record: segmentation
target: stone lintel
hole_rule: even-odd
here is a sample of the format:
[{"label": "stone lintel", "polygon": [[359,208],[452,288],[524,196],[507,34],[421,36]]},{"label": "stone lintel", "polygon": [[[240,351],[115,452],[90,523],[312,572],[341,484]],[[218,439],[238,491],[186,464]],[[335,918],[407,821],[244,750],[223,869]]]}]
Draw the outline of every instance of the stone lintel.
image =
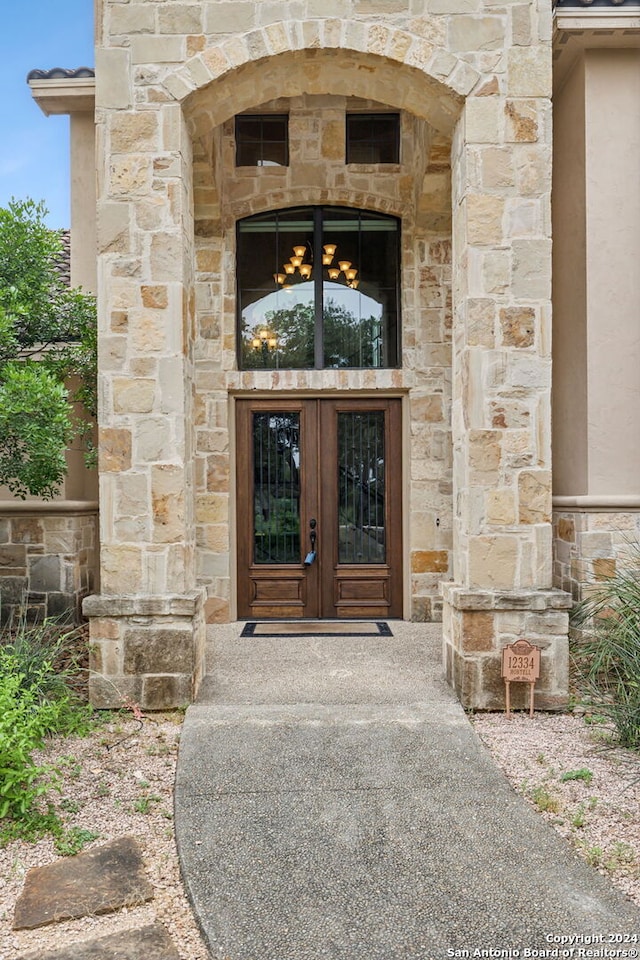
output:
[{"label": "stone lintel", "polygon": [[441,582],[441,590],[444,601],[456,610],[522,610],[537,611],[570,609],[574,603],[570,593],[557,589],[537,590],[492,591],[466,588],[453,582]]},{"label": "stone lintel", "polygon": [[111,618],[141,616],[166,616],[193,617],[199,609],[203,601],[203,590],[194,590],[186,594],[164,595],[90,595],[83,600],[83,614],[90,618]]}]

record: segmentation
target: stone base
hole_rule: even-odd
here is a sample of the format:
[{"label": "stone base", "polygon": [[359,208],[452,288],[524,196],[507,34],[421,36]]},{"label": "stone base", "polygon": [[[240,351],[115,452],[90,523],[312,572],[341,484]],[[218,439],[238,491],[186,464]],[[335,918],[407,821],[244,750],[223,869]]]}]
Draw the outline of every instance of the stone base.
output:
[{"label": "stone base", "polygon": [[[442,583],[443,601],[443,655],[446,677],[465,708],[481,710],[500,710],[505,708],[505,685],[501,675],[503,648],[521,637],[541,648],[541,675],[535,686],[534,705],[536,709],[551,710],[564,709],[568,700],[568,612],[572,604],[572,596],[560,590],[498,591],[468,590],[453,582]],[[511,699],[514,709],[528,707],[529,684],[511,684]]]},{"label": "stone base", "polygon": [[[640,506],[625,508],[624,502],[616,504],[611,497],[611,505],[605,508],[606,498],[599,504],[597,498],[574,498],[577,505],[572,508],[568,506],[554,509],[553,515],[554,585],[572,594],[575,603],[582,600],[585,595],[585,587],[591,583],[601,581],[615,574],[619,565],[624,563],[633,554],[640,542]],[[581,500],[588,501],[583,505],[578,505]],[[561,501],[571,498],[556,498]]]},{"label": "stone base", "polygon": [[116,708],[135,703],[145,710],[159,710],[183,707],[194,699],[204,672],[205,632],[203,597],[199,590],[184,596],[89,596],[84,601],[83,612],[90,620],[90,668],[89,691],[91,703],[98,708]]}]

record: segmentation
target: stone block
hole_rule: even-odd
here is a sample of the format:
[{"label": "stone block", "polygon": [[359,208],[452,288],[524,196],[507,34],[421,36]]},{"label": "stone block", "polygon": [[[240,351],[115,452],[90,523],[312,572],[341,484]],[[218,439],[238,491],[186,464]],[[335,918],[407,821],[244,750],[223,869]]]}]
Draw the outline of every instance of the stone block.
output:
[{"label": "stone block", "polygon": [[142,678],[135,676],[124,676],[114,675],[106,677],[96,674],[91,674],[88,682],[89,698],[91,705],[97,709],[120,709],[126,701],[140,704],[142,691]]},{"label": "stone block", "polygon": [[507,92],[510,97],[550,97],[552,89],[552,77],[551,44],[526,47],[513,47],[507,54]]},{"label": "stone block", "polygon": [[202,20],[202,4],[184,4],[175,2],[168,4],[160,5],[158,9],[158,33],[163,34],[201,34],[203,29]]},{"label": "stone block", "polygon": [[3,568],[12,568],[10,569],[22,568],[23,573],[26,572],[26,546],[20,544],[0,545],[0,576]]},{"label": "stone block", "polygon": [[182,467],[167,464],[153,465],[151,471],[151,502],[154,527],[154,541],[165,543],[175,542],[184,538],[185,534],[184,523],[185,519],[184,500],[185,475]]},{"label": "stone block", "polygon": [[501,243],[503,238],[504,199],[491,195],[482,195],[472,194],[467,197],[466,203],[467,215],[467,238],[470,243],[476,245],[486,245],[493,246]]},{"label": "stone block", "polygon": [[192,701],[192,675],[166,675],[164,676],[147,676],[143,678],[141,700],[140,706],[146,710],[163,710],[181,708]]},{"label": "stone block", "polygon": [[129,50],[122,48],[112,48],[108,49],[97,47],[95,51],[96,83],[96,108],[125,109],[129,108],[132,103],[130,60]]},{"label": "stone block", "polygon": [[503,589],[515,586],[518,567],[519,544],[516,536],[497,535],[493,536],[477,536],[469,538],[469,572],[470,586]]},{"label": "stone block", "polygon": [[526,524],[550,523],[552,506],[551,501],[551,475],[549,471],[522,471],[518,477],[519,522]]},{"label": "stone block", "polygon": [[129,430],[121,428],[102,427],[99,433],[100,469],[106,472],[117,472],[130,469],[131,464],[131,434]]},{"label": "stone block", "polygon": [[411,552],[411,569],[412,573],[447,573],[449,564],[449,555],[447,550],[420,550]]},{"label": "stone block", "polygon": [[27,594],[28,588],[27,576],[13,576],[0,576],[0,597],[2,600],[1,608],[7,605],[21,605]]},{"label": "stone block", "polygon": [[502,129],[504,122],[500,109],[501,104],[498,98],[472,98],[467,100],[465,107],[465,138],[467,143],[485,143],[496,144],[501,142]]},{"label": "stone block", "polygon": [[41,592],[60,591],[62,584],[62,562],[60,557],[55,556],[44,556],[30,559],[29,568],[29,581],[31,590]]},{"label": "stone block", "polygon": [[484,652],[494,650],[495,641],[494,612],[471,611],[462,613],[461,632],[461,640],[462,650],[466,652]]},{"label": "stone block", "polygon": [[125,626],[122,633],[124,656],[124,674],[129,675],[159,674],[170,673],[191,673],[193,669],[193,629],[189,626],[182,627],[157,625],[152,627]]},{"label": "stone block", "polygon": [[592,561],[593,572],[595,579],[600,581],[609,579],[615,576],[617,563],[615,558],[597,558]]},{"label": "stone block", "polygon": [[67,618],[72,621],[78,620],[79,597],[76,593],[58,592],[52,592],[46,594],[46,616],[59,619]]},{"label": "stone block", "polygon": [[514,492],[510,489],[495,489],[487,492],[486,497],[485,513],[487,523],[495,525],[513,525],[516,521]]},{"label": "stone block", "polygon": [[[14,544],[42,544],[44,539],[43,522],[36,518],[13,518],[11,521],[11,539]],[[2,553],[2,547],[0,547],[0,558]],[[0,537],[0,543],[2,542]]]},{"label": "stone block", "polygon": [[505,43],[505,19],[500,16],[487,15],[483,16],[472,15],[468,16],[456,10],[457,15],[450,18],[448,27],[449,49],[456,52],[484,51],[501,49]]},{"label": "stone block", "polygon": [[480,482],[493,482],[497,477],[501,462],[502,453],[500,432],[493,430],[469,430],[469,452],[468,459],[469,465]]},{"label": "stone block", "polygon": [[500,309],[500,320],[502,332],[502,342],[504,346],[512,346],[520,348],[532,346],[535,339],[535,310],[531,307],[510,307]]},{"label": "stone block", "polygon": [[247,0],[220,0],[220,2],[208,2],[205,7],[204,14],[204,32],[212,35],[221,34],[246,33],[255,26],[256,4]]},{"label": "stone block", "polygon": [[55,922],[111,912],[126,906],[135,906],[153,899],[153,889],[145,874],[141,850],[136,840],[131,837],[122,837],[71,858],[65,858],[41,867],[35,867],[28,871],[23,890],[16,904],[12,929],[33,929]]},{"label": "stone block", "polygon": [[433,597],[413,596],[411,602],[411,622],[431,622],[433,618],[432,615],[432,607]]},{"label": "stone block", "polygon": [[505,104],[505,114],[506,118],[505,135],[507,140],[513,142],[536,142],[538,138],[538,113],[536,100],[507,100]]},{"label": "stone block", "polygon": [[111,151],[114,155],[118,153],[133,154],[157,150],[159,142],[159,114],[151,111],[135,112],[116,112],[112,115],[111,124]]},{"label": "stone block", "polygon": [[154,380],[136,379],[118,377],[113,379],[113,396],[114,412],[118,414],[139,413],[147,413],[152,411],[154,404],[156,384]]},{"label": "stone block", "polygon": [[229,611],[229,602],[227,598],[213,597],[209,597],[204,605],[205,622],[208,624],[215,623],[225,623],[229,621],[230,614]]}]

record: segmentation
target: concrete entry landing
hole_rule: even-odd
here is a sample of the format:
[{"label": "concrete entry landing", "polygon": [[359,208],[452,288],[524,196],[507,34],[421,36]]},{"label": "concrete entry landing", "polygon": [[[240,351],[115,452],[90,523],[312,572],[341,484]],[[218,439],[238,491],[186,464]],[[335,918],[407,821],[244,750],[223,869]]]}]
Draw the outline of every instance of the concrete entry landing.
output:
[{"label": "concrete entry landing", "polygon": [[441,960],[456,950],[514,950],[554,948],[548,937],[638,932],[640,911],[574,855],[571,849],[515,794],[476,737],[464,713],[441,676],[439,626],[393,622],[393,637],[239,638],[241,625],[215,628],[212,667],[198,704],[188,709],[183,732],[176,784],[176,833],[186,885],[213,957],[231,960]]}]

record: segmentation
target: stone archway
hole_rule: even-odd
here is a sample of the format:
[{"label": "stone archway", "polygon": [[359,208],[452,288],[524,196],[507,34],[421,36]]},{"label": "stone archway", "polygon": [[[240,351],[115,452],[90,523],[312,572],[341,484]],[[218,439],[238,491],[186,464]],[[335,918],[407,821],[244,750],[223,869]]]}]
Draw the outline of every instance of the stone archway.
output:
[{"label": "stone archway", "polygon": [[[526,632],[544,647],[546,704],[560,702],[566,689],[566,600],[551,590],[550,463],[550,226],[550,43],[533,38],[513,45],[507,17],[398,16],[393,24],[357,19],[275,20],[255,30],[229,29],[223,41],[180,22],[180,12],[168,3],[162,44],[136,43],[132,58],[106,30],[102,54],[100,223],[101,279],[100,291],[102,396],[101,435],[103,597],[87,601],[96,653],[95,700],[113,703],[115,690],[133,694],[147,707],[182,701],[201,675],[204,608],[196,564],[195,529],[199,510],[215,518],[229,508],[222,495],[197,502],[190,430],[207,412],[198,409],[193,389],[199,357],[195,348],[196,298],[192,167],[195,143],[224,120],[253,105],[287,93],[364,94],[428,120],[435,130],[453,135],[453,309],[454,581],[445,585],[444,625],[447,674],[467,706],[485,707],[500,704],[499,662],[501,646]],[[209,262],[210,272],[226,271],[230,264]],[[120,82],[124,68],[135,97]],[[197,49],[181,63],[177,50]],[[212,194],[211,217],[220,216]],[[165,57],[153,63],[153,49]],[[114,11],[109,29],[117,31]]]}]

